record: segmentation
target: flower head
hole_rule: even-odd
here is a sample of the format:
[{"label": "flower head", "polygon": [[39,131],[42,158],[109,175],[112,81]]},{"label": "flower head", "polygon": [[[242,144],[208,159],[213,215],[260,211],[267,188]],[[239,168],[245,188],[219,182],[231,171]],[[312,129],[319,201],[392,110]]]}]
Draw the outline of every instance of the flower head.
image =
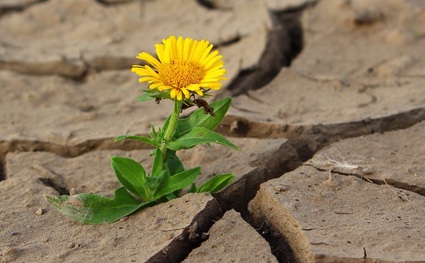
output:
[{"label": "flower head", "polygon": [[131,71],[141,76],[138,82],[147,82],[149,85],[149,89],[156,89],[161,92],[166,90],[170,91],[170,98],[180,100],[189,99],[191,95],[196,93],[200,96],[204,96],[204,92],[210,89],[217,90],[221,88],[221,80],[227,79],[223,76],[227,71],[223,68],[224,64],[221,59],[222,57],[217,50],[211,51],[214,46],[205,40],[196,41],[190,38],[186,38],[171,36],[167,39],[163,39],[161,44],[156,44],[155,46],[158,59],[145,52],[138,54],[137,58],[146,61],[149,65],[142,66],[140,65],[133,65]]}]

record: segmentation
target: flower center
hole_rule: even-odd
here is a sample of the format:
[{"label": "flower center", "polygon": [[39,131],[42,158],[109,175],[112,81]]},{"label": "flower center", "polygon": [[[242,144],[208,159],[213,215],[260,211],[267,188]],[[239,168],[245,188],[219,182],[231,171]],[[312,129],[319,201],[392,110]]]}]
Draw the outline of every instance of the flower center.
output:
[{"label": "flower center", "polygon": [[193,61],[189,61],[171,60],[169,64],[164,64],[158,71],[161,79],[165,85],[170,86],[176,88],[184,88],[192,84],[199,84],[205,75],[205,69],[198,63]]}]

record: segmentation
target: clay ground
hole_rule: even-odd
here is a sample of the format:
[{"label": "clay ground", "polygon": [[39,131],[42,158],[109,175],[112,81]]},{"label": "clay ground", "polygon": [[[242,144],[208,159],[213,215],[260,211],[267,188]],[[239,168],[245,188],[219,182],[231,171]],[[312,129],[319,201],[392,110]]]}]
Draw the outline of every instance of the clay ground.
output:
[{"label": "clay ground", "polygon": [[[0,260],[7,262],[425,262],[425,87],[425,0],[264,0],[258,1],[132,0],[4,0],[0,5]],[[124,134],[148,134],[151,125],[161,125],[172,109],[171,103],[137,102],[136,98],[146,86],[137,83],[137,77],[130,69],[140,51],[154,52],[154,45],[171,34],[212,41],[222,54],[229,79],[214,99],[232,96],[232,104],[226,117],[217,130],[241,148],[240,152],[215,145],[198,147],[179,154],[186,167],[202,166],[201,183],[217,173],[233,172],[237,179],[219,194],[192,194],[140,211],[112,224],[83,225],[65,217],[53,209],[42,196],[49,194],[96,193],[111,196],[118,185],[110,165],[110,156],[131,156],[149,169],[151,163],[150,150],[146,145],[132,141],[114,143],[114,137]]]}]

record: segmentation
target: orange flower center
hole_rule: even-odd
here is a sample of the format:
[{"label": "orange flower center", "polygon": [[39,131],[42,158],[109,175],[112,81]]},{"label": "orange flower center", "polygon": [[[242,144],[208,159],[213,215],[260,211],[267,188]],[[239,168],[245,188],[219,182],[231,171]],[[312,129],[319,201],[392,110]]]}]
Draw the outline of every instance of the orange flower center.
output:
[{"label": "orange flower center", "polygon": [[164,64],[158,71],[160,78],[166,86],[170,86],[174,88],[184,88],[192,84],[199,84],[205,75],[205,69],[199,63],[194,61],[190,61],[172,60],[169,64]]}]

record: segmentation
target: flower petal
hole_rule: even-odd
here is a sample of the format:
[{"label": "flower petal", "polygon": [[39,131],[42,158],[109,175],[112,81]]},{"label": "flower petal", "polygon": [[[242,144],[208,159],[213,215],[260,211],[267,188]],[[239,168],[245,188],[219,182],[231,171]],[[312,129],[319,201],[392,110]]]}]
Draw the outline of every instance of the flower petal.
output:
[{"label": "flower petal", "polygon": [[204,95],[201,89],[197,89],[199,90],[195,90],[195,91],[199,96],[203,96]]},{"label": "flower petal", "polygon": [[186,38],[184,42],[183,53],[183,60],[188,60],[192,50],[192,46],[193,40],[194,39]]},{"label": "flower petal", "polygon": [[175,36],[170,36],[166,41],[165,48],[169,53],[170,61],[177,59],[178,55],[177,54],[177,40]]},{"label": "flower petal", "polygon": [[173,88],[172,90],[171,88],[170,94],[170,98],[173,99],[176,97],[177,93],[177,89]]},{"label": "flower petal", "polygon": [[183,36],[179,36],[177,40],[177,59],[182,60],[183,60],[184,45],[184,41],[182,37]]},{"label": "flower petal", "polygon": [[158,67],[161,63],[155,58],[151,55],[145,52],[143,52],[139,54],[136,58],[143,60],[147,62],[155,67]]},{"label": "flower petal", "polygon": [[177,93],[177,100],[181,101],[182,99],[182,91],[179,89],[175,89]]},{"label": "flower petal", "polygon": [[161,63],[169,63],[169,57],[166,56],[165,52],[165,48],[163,44],[156,44],[155,46],[157,55]]},{"label": "flower petal", "polygon": [[[213,46],[211,43],[210,45],[208,41],[206,41],[203,52],[199,60],[199,61],[202,65],[203,60],[205,60],[210,52],[213,47]],[[216,50],[217,52],[215,53],[218,53],[218,51]],[[214,50],[213,54],[215,52]],[[209,47],[206,47],[207,46]]]},{"label": "flower petal", "polygon": [[198,84],[192,84],[188,86],[185,88],[191,91],[195,91],[200,89],[200,85]]},{"label": "flower petal", "polygon": [[183,93],[185,97],[185,98],[189,98],[190,96],[190,92],[185,88],[181,88],[181,90]]},{"label": "flower petal", "polygon": [[172,92],[173,88],[173,87],[165,85],[158,87],[158,90],[162,91],[165,90],[170,90],[170,88]]}]

